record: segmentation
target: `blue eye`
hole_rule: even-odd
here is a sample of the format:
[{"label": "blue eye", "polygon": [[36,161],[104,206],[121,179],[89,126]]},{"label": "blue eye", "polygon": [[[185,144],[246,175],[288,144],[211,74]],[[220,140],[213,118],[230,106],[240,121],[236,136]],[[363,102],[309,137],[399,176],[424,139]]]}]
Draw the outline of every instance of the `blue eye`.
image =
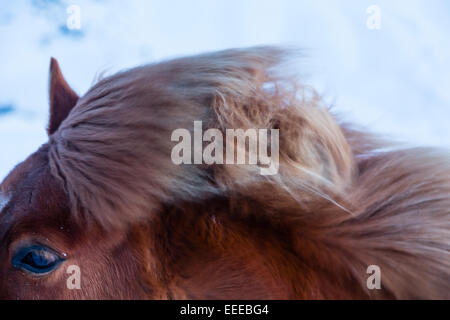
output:
[{"label": "blue eye", "polygon": [[46,247],[39,245],[34,245],[19,250],[14,256],[12,260],[12,264],[15,268],[24,270],[36,274],[43,274],[51,272],[63,259],[52,250]]}]

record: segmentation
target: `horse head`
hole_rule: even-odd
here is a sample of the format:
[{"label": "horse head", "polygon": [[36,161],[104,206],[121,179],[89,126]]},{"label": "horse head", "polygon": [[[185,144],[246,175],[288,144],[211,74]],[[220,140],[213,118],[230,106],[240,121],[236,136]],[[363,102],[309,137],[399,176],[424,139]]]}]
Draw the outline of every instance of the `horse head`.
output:
[{"label": "horse head", "polygon": [[[52,58],[50,70],[50,113],[47,142],[12,171],[0,185],[0,298],[15,299],[230,299],[365,298],[420,297],[406,275],[414,274],[426,297],[442,297],[450,292],[442,280],[448,275],[448,224],[435,222],[448,220],[448,187],[449,166],[445,157],[425,156],[422,151],[374,153],[380,145],[368,135],[339,124],[313,91],[299,84],[282,65],[285,51],[272,48],[255,48],[243,50],[231,50],[168,61],[123,71],[100,80],[80,98],[67,84],[56,61]],[[202,163],[194,159],[208,140],[205,135],[193,151],[191,164],[177,164],[172,159],[174,147],[173,134],[179,128],[190,134],[195,121],[201,121],[209,133],[226,134],[231,129],[252,129],[279,130],[279,141],[270,141],[279,151],[279,170],[273,175],[260,175],[261,163]],[[383,270],[384,288],[371,292],[366,285],[366,267],[376,264]],[[428,220],[417,214],[414,204],[429,212]],[[239,149],[237,140],[232,139],[232,158]],[[190,162],[191,147],[181,155]],[[434,177],[432,183],[423,176]],[[252,142],[244,139],[243,147]]]}]

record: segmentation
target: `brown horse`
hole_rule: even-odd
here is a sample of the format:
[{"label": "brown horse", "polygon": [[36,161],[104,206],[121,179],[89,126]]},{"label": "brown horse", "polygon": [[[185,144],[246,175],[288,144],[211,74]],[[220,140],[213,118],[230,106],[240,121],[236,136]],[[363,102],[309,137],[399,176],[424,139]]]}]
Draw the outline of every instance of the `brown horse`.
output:
[{"label": "brown horse", "polygon": [[[301,85],[282,63],[288,55],[284,50],[264,47],[241,50],[231,50],[179,59],[131,69],[100,80],[81,98],[65,82],[55,59],[50,64],[50,117],[47,143],[14,169],[1,184],[0,210],[0,298],[13,299],[257,299],[450,298],[450,157],[438,150],[399,148],[338,122],[312,91]],[[273,175],[259,175],[260,164],[175,164],[171,159],[172,147],[171,135],[177,127],[192,130],[194,121],[202,121],[205,129],[275,129],[279,130],[279,171]],[[378,268],[372,275],[369,265]]]}]

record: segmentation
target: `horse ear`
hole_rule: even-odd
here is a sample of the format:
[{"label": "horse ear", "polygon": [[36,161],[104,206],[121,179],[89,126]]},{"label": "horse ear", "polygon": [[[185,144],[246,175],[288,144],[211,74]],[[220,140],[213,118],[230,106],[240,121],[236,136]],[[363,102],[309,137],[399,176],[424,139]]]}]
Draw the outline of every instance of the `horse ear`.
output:
[{"label": "horse ear", "polygon": [[50,115],[48,127],[47,131],[49,135],[55,132],[59,127],[62,122],[68,115],[77,102],[79,97],[70,87],[62,75],[58,62],[55,58],[51,58],[50,69],[50,86],[49,84]]}]

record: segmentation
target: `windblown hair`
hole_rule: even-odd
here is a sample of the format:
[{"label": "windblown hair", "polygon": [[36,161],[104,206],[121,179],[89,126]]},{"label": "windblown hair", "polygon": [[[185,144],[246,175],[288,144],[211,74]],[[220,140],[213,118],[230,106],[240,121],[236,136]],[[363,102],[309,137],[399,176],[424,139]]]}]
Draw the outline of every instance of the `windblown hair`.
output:
[{"label": "windblown hair", "polygon": [[[443,152],[427,149],[384,148],[384,144],[372,136],[338,123],[313,90],[299,83],[284,64],[291,53],[268,46],[244,50],[231,50],[185,58],[134,68],[100,80],[78,102],[56,132],[50,136],[50,163],[53,175],[62,181],[71,200],[72,210],[80,220],[98,224],[107,229],[125,227],[136,222],[150,219],[170,207],[182,210],[186,203],[200,203],[217,199],[227,202],[230,214],[254,217],[275,225],[290,225],[300,235],[291,249],[303,258],[306,269],[320,273],[332,296],[332,287],[354,278],[360,283],[358,290],[374,296],[366,288],[364,274],[368,265],[379,265],[383,271],[383,286],[389,297],[404,298],[425,297],[450,297],[449,271],[450,267],[450,157]],[[226,129],[270,128],[280,129],[280,147],[279,173],[273,176],[258,175],[258,165],[174,165],[171,160],[171,133],[178,128],[192,128],[195,120],[202,120],[206,129],[215,127],[225,133]],[[343,275],[343,279],[334,279],[329,273],[331,269]],[[309,297],[325,297],[327,293],[308,292]]]}]

